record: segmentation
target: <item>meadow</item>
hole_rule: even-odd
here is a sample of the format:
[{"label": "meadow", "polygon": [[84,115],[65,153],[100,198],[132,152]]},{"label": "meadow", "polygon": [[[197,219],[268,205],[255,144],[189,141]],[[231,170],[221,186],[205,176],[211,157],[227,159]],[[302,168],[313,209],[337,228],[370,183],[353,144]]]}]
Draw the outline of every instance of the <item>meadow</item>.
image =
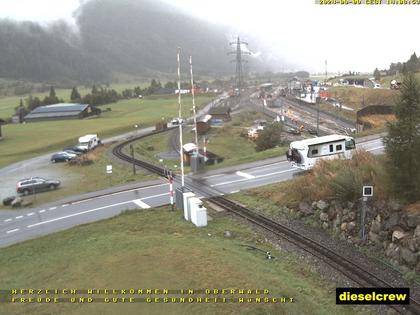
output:
[{"label": "meadow", "polygon": [[[30,303],[20,304],[2,303],[1,307],[4,314],[144,314],[280,314],[370,314],[369,308],[335,305],[335,284],[322,278],[317,271],[295,254],[275,247],[265,240],[263,235],[235,219],[224,216],[214,217],[207,227],[197,228],[183,219],[180,211],[170,211],[169,206],[157,209],[135,210],[107,220],[81,226],[0,249],[0,274],[3,288],[66,289],[166,289],[170,290],[191,289],[269,289],[269,297],[293,298],[293,302],[279,303],[132,303],[106,303],[102,302],[90,303]],[[197,297],[202,295],[177,295],[171,294],[166,297]],[[275,258],[267,261],[264,251],[270,251]],[[133,296],[137,298],[164,296],[148,294]],[[233,296],[208,294],[203,297],[231,297]],[[111,294],[106,297],[129,297],[121,294]],[[249,250],[248,244],[260,250]],[[226,237],[225,231],[230,231],[230,237]],[[64,297],[87,296],[79,294]],[[245,297],[262,297],[254,294]]]},{"label": "meadow", "polygon": [[[29,158],[56,150],[59,150],[68,145],[76,144],[79,137],[85,134],[97,134],[102,138],[135,130],[135,125],[141,128],[150,126],[163,119],[167,121],[178,116],[178,109],[177,98],[173,95],[167,96],[159,96],[147,97],[143,99],[136,99],[122,100],[116,103],[107,105],[99,106],[103,111],[109,107],[110,111],[105,111],[97,118],[78,120],[68,120],[46,121],[21,124],[10,124],[2,126],[3,134],[3,138],[0,142],[0,167],[7,165],[11,163]],[[183,97],[183,113],[184,117],[190,116],[190,110],[192,107],[192,102],[190,97]],[[210,96],[199,96],[195,98],[198,107],[206,104],[213,98]]]}]

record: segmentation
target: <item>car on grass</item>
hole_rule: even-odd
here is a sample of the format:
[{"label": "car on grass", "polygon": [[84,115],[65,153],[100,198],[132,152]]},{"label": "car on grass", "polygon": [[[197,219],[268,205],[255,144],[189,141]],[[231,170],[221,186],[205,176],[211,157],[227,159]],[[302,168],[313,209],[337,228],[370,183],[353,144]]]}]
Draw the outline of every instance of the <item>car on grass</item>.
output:
[{"label": "car on grass", "polygon": [[62,151],[64,152],[59,152],[52,155],[51,158],[51,162],[55,163],[58,162],[65,162],[69,161],[73,159],[78,155],[76,154],[72,154],[68,152]]},{"label": "car on grass", "polygon": [[21,193],[22,194],[27,195],[44,191],[53,190],[58,189],[56,188],[60,186],[61,182],[57,180],[50,180],[39,177],[33,177],[24,179],[18,181],[16,185],[16,189],[17,193]]}]

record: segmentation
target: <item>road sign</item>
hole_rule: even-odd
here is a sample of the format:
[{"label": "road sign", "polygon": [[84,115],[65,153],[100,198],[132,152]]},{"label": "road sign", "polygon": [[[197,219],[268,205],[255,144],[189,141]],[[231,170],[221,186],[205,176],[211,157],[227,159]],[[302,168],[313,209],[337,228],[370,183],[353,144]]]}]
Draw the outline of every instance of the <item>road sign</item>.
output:
[{"label": "road sign", "polygon": [[363,186],[363,197],[372,197],[373,195],[373,186]]},{"label": "road sign", "polygon": [[107,165],[106,168],[106,172],[107,174],[111,174],[112,172],[112,165]]}]

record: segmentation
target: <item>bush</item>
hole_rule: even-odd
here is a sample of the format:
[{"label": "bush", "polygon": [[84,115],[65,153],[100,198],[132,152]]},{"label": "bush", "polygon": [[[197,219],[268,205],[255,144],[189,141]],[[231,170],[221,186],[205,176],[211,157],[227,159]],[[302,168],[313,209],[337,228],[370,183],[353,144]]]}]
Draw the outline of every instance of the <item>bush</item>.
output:
[{"label": "bush", "polygon": [[68,164],[71,165],[83,166],[90,165],[94,163],[94,161],[90,159],[85,155],[80,155],[82,156],[77,156],[77,157],[69,161]]},{"label": "bush", "polygon": [[302,201],[311,201],[325,199],[335,199],[341,201],[355,201],[361,197],[363,185],[374,185],[375,197],[386,200],[389,195],[391,185],[386,174],[385,159],[380,157],[375,156],[365,151],[357,151],[351,160],[322,160],[318,161],[314,168],[305,175],[293,180],[290,185],[287,193],[294,197],[291,199]]},{"label": "bush", "polygon": [[263,131],[261,131],[256,141],[256,150],[259,151],[263,151],[268,149],[273,148],[283,143],[281,138],[282,132],[282,124],[278,123],[273,123],[271,124],[266,126]]}]

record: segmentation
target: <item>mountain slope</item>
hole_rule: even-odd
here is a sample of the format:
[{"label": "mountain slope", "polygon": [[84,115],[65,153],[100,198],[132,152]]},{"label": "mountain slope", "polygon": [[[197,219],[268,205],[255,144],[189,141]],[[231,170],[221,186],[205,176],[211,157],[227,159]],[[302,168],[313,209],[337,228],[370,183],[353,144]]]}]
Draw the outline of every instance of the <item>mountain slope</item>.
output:
[{"label": "mountain slope", "polygon": [[112,73],[123,73],[139,76],[151,76],[157,73],[175,74],[176,70],[176,48],[181,46],[184,70],[187,64],[188,55],[193,54],[195,72],[212,75],[231,73],[233,66],[229,64],[230,58],[225,54],[230,50],[226,36],[227,29],[191,17],[178,11],[174,8],[158,1],[144,0],[90,0],[81,5],[75,13],[78,31],[61,21],[48,26],[42,26],[33,22],[16,22],[8,20],[0,20],[0,77],[16,79],[28,79],[36,81],[83,82],[110,80]]}]

